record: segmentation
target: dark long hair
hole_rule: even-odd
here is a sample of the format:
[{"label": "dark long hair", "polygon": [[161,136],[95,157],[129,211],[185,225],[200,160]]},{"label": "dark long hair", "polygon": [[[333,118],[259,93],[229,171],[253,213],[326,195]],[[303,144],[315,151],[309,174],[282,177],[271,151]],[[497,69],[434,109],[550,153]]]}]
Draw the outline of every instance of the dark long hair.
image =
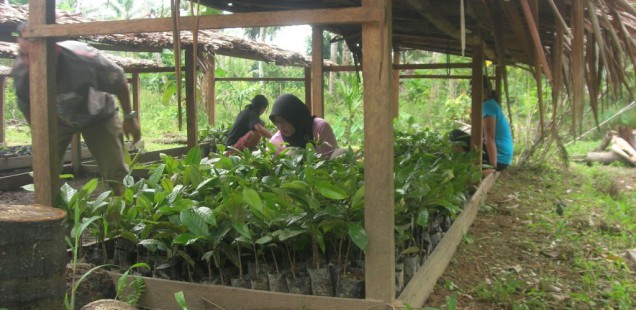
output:
[{"label": "dark long hair", "polygon": [[493,99],[499,103],[499,99],[495,91],[492,87],[492,85],[488,76],[483,76],[483,89],[487,91],[488,95],[488,99]]},{"label": "dark long hair", "polygon": [[245,106],[245,110],[249,109],[258,112],[260,112],[260,110],[267,107],[269,103],[266,97],[262,95],[256,95],[251,101],[251,103]]},{"label": "dark long hair", "polygon": [[283,140],[291,146],[305,148],[307,143],[311,143],[313,140],[313,121],[315,117],[311,115],[306,105],[297,97],[291,94],[281,94],[275,101],[271,112],[269,116],[270,120],[274,123],[274,117],[277,116],[281,117],[293,125],[295,129],[295,134],[289,137],[282,136]]}]

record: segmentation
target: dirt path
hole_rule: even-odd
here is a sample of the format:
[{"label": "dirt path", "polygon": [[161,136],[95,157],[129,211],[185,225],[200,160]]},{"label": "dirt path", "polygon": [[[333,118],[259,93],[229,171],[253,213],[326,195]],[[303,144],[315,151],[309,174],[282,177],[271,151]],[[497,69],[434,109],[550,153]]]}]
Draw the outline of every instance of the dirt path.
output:
[{"label": "dirt path", "polygon": [[[456,295],[457,309],[513,309],[512,303],[534,304],[532,299],[527,297],[536,291],[537,304],[536,309],[547,307],[551,309],[573,309],[568,304],[568,296],[569,288],[580,286],[582,276],[569,268],[574,249],[562,244],[557,247],[550,241],[552,236],[548,235],[549,229],[542,230],[530,227],[544,221],[557,223],[559,216],[556,211],[556,202],[560,199],[559,192],[552,183],[538,176],[540,171],[513,169],[502,174],[487,197],[486,206],[482,207],[467,234],[425,305],[429,307],[447,308],[447,297]],[[636,170],[628,168],[603,167],[615,176],[615,182],[604,189],[611,195],[620,192],[636,193]],[[580,186],[576,177],[567,175],[563,178],[564,188],[575,189]],[[499,297],[488,296],[487,290],[501,293]],[[589,309],[578,307],[574,305],[574,309]],[[490,300],[499,300],[503,302],[494,302]]]}]

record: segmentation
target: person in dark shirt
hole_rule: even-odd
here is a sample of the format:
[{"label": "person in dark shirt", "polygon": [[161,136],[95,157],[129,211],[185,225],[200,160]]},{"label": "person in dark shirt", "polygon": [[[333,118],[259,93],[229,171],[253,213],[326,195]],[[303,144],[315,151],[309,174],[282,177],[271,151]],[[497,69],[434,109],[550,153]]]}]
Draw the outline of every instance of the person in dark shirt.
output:
[{"label": "person in dark shirt", "polygon": [[[261,137],[272,138],[272,133],[264,126],[264,122],[259,117],[264,113],[268,106],[268,101],[264,95],[256,95],[246,107],[240,112],[236,118],[232,128],[228,134],[226,142],[226,146],[230,146],[240,151],[245,149],[254,150],[259,142]],[[232,153],[236,151],[232,150],[229,152]]]},{"label": "person in dark shirt", "polygon": [[[56,50],[57,56],[57,98],[56,106],[58,130],[57,141],[60,160],[75,133],[81,133],[91,153],[96,160],[103,178],[108,181],[117,195],[123,192],[122,180],[129,173],[129,168],[124,159],[124,147],[123,142],[124,134],[132,136],[135,143],[142,137],[136,113],[131,108],[128,86],[123,69],[100,54],[97,50],[86,44],[75,41],[57,42]],[[17,98],[18,106],[28,122],[32,125],[30,109],[29,60],[30,40],[18,38],[19,48],[19,55],[12,71]],[[118,115],[115,97],[117,97],[123,112],[123,125]]]}]

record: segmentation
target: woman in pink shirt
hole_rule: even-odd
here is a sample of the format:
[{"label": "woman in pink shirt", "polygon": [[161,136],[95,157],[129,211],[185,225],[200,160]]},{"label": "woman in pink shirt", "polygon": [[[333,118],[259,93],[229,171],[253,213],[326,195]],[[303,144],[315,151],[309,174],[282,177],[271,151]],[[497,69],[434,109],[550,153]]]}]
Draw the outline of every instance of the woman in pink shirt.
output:
[{"label": "woman in pink shirt", "polygon": [[325,157],[329,157],[338,146],[332,128],[324,119],[311,115],[306,105],[298,98],[291,94],[281,94],[275,101],[269,117],[279,130],[274,134],[270,140],[277,148],[278,153],[288,145],[294,147],[305,148],[309,142],[314,145],[318,153]]}]

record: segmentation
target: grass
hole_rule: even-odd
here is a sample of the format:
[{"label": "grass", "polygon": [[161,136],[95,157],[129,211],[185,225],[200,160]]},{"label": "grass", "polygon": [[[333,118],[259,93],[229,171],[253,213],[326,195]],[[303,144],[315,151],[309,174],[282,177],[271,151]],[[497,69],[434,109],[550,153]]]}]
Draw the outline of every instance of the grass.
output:
[{"label": "grass", "polygon": [[[548,167],[514,168],[498,180],[494,192],[490,192],[487,203],[491,208],[483,208],[470,231],[475,243],[463,242],[426,306],[443,306],[441,296],[458,295],[458,308],[496,309],[636,309],[636,269],[625,260],[626,250],[636,248],[636,183],[633,168],[594,165],[590,166],[576,164],[567,169]],[[562,216],[557,214],[555,204],[561,200],[565,205]],[[454,290],[449,290],[444,283],[454,283]],[[496,224],[514,222],[507,227]]]}]

